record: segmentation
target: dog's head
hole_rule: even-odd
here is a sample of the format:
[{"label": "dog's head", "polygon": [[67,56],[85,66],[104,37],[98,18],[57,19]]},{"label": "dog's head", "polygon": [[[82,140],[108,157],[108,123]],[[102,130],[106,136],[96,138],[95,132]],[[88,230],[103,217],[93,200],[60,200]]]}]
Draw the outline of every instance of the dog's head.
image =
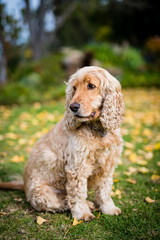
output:
[{"label": "dog's head", "polygon": [[124,111],[124,107],[123,96],[121,92],[121,87],[119,81],[114,78],[110,73],[103,69],[99,67],[92,66],[90,67],[85,67],[80,69],[74,74],[70,77],[66,91],[66,112],[65,114],[66,126],[71,129],[74,129],[80,126],[82,122],[95,120],[98,119],[100,120],[104,129],[109,130],[113,130],[119,128],[123,119]]}]

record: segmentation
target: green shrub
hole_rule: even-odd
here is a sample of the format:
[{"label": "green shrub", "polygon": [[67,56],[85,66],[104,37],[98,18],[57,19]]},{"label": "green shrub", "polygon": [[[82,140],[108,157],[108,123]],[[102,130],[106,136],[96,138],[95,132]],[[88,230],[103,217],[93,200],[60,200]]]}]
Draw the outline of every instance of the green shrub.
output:
[{"label": "green shrub", "polygon": [[40,86],[42,82],[42,79],[40,75],[34,72],[32,73],[31,73],[27,76],[26,76],[21,79],[20,78],[20,82],[24,85],[28,87],[33,88]]},{"label": "green shrub", "polygon": [[122,55],[123,65],[126,67],[124,68],[128,68],[132,70],[137,70],[144,65],[144,61],[140,52],[138,49],[131,47],[129,47],[123,50]]},{"label": "green shrub", "polygon": [[56,53],[35,62],[34,61],[24,62],[19,65],[14,73],[15,74],[10,75],[10,79],[15,82],[21,82],[21,81],[25,83],[25,85],[28,84],[35,85],[36,85],[35,82],[41,82],[41,85],[43,85],[43,88],[52,85],[62,84],[65,77],[65,73],[62,70],[61,65],[63,57],[63,55],[58,53]]},{"label": "green shrub", "polygon": [[126,71],[128,70],[124,71],[122,77],[121,84],[123,88],[140,87],[156,87],[160,88],[159,73],[157,72],[149,72],[147,71],[142,73],[138,73],[133,71]]},{"label": "green shrub", "polygon": [[10,80],[4,87],[0,89],[0,104],[16,104],[27,103],[37,101],[43,101],[53,99],[59,99],[65,95],[65,85],[62,83],[65,79],[65,73],[62,69],[61,66],[63,55],[58,53],[51,55],[46,57],[40,60],[35,62],[31,61],[29,62],[21,63],[12,76]]},{"label": "green shrub", "polygon": [[21,79],[27,76],[31,73],[34,72],[34,62],[30,61],[31,62],[21,62],[14,72],[15,73],[10,73],[9,78],[12,81],[17,82]]},{"label": "green shrub", "polygon": [[104,44],[90,44],[86,46],[85,50],[88,50],[93,52],[94,53],[94,57],[101,62],[101,66],[107,69],[108,69],[113,66],[113,67],[117,67],[122,70],[122,76],[120,76],[122,86],[125,87],[160,87],[159,75],[159,71],[148,71],[144,64],[146,64],[141,54],[140,50],[137,49],[130,46],[128,47],[124,47],[117,45],[111,45],[107,43],[102,43]]},{"label": "green shrub", "polygon": [[86,50],[92,51],[93,52],[95,57],[105,65],[111,65],[120,67],[128,69],[137,70],[143,65],[144,65],[144,61],[142,56],[139,50],[135,48],[131,47],[124,47],[117,45],[113,45],[113,46],[107,43],[102,43],[104,44],[91,44],[86,47]]},{"label": "green shrub", "polygon": [[8,105],[13,104],[17,104],[30,103],[38,101],[42,102],[45,101],[52,100],[52,99],[56,100],[60,99],[65,96],[65,88],[66,88],[65,84],[60,85],[56,87],[57,86],[51,86],[44,90],[45,91],[38,89],[40,88],[34,88],[28,87],[21,83],[7,83],[0,91],[0,104]]},{"label": "green shrub", "polygon": [[113,66],[120,65],[121,63],[121,59],[117,57],[118,56],[114,53],[113,49],[110,44],[106,43],[100,43],[102,44],[97,43],[99,44],[94,43],[94,44],[87,45],[85,49],[85,50],[90,51],[92,51],[94,53],[94,57],[100,61],[103,65],[115,65]]},{"label": "green shrub", "polygon": [[61,54],[57,53],[46,57],[42,59],[36,63],[35,68],[36,68],[38,73],[41,75],[43,83],[46,85],[47,83],[48,87],[50,85],[58,85],[62,84],[65,78],[65,73],[62,69],[62,60],[64,56]]},{"label": "green shrub", "polygon": [[0,103],[3,104],[17,104],[25,102],[28,98],[29,98],[30,94],[29,88],[21,84],[17,83],[7,83],[0,91]]},{"label": "green shrub", "polygon": [[65,92],[66,86],[67,85],[64,84],[60,85],[56,87],[50,86],[46,92],[44,94],[44,98],[47,100],[53,99],[57,100],[65,96]]}]

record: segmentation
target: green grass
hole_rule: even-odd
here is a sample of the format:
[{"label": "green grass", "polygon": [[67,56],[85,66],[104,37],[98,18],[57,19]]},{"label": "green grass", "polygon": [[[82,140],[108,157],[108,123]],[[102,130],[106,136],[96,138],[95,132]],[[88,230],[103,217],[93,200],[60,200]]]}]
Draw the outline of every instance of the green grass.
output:
[{"label": "green grass", "polygon": [[[160,232],[159,228],[160,222],[160,179],[153,180],[153,175],[160,176],[160,140],[158,132],[160,129],[160,115],[159,111],[160,107],[160,91],[156,90],[133,90],[124,90],[126,109],[125,120],[122,127],[122,131],[124,140],[124,149],[122,161],[115,172],[114,178],[113,199],[116,205],[122,209],[122,216],[110,216],[102,214],[93,221],[72,226],[73,221],[70,212],[51,214],[53,213],[40,213],[36,211],[26,202],[24,193],[17,191],[0,190],[0,212],[4,212],[7,214],[0,216],[0,239],[84,239],[124,239],[154,239],[156,240],[160,238]],[[13,105],[12,107],[0,106],[0,181],[9,181],[22,177],[24,165],[27,160],[30,151],[33,145],[38,138],[53,127],[63,116],[65,101],[62,99],[57,102],[53,101],[46,103],[37,102],[32,105]],[[37,215],[49,220],[42,225],[38,225],[36,221]],[[88,194],[90,200],[94,200],[94,192],[90,191]],[[156,201],[152,203],[146,202],[146,196]],[[136,180],[135,184],[128,182],[127,179]],[[145,174],[140,171],[142,167],[147,169]],[[94,212],[94,216],[98,216],[99,212]],[[135,171],[131,174],[131,167]]]}]

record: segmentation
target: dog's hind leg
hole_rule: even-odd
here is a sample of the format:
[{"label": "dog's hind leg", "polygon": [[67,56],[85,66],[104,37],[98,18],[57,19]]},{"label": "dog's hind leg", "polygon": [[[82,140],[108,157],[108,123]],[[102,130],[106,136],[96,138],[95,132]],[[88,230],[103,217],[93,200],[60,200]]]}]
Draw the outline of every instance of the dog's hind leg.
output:
[{"label": "dog's hind leg", "polygon": [[44,185],[40,185],[33,189],[29,189],[27,193],[26,192],[27,197],[27,201],[37,210],[40,211],[59,212],[67,210],[69,208],[66,199],[66,195],[64,191],[62,191],[58,190],[51,186],[46,184],[42,184]]}]

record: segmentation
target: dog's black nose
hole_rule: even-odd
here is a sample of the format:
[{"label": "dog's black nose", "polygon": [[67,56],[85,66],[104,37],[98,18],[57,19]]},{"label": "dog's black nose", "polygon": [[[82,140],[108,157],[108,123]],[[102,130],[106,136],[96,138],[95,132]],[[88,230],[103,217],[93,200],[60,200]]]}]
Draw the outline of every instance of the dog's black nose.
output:
[{"label": "dog's black nose", "polygon": [[74,112],[77,112],[79,110],[80,106],[80,104],[76,102],[75,102],[70,105],[70,109]]}]

